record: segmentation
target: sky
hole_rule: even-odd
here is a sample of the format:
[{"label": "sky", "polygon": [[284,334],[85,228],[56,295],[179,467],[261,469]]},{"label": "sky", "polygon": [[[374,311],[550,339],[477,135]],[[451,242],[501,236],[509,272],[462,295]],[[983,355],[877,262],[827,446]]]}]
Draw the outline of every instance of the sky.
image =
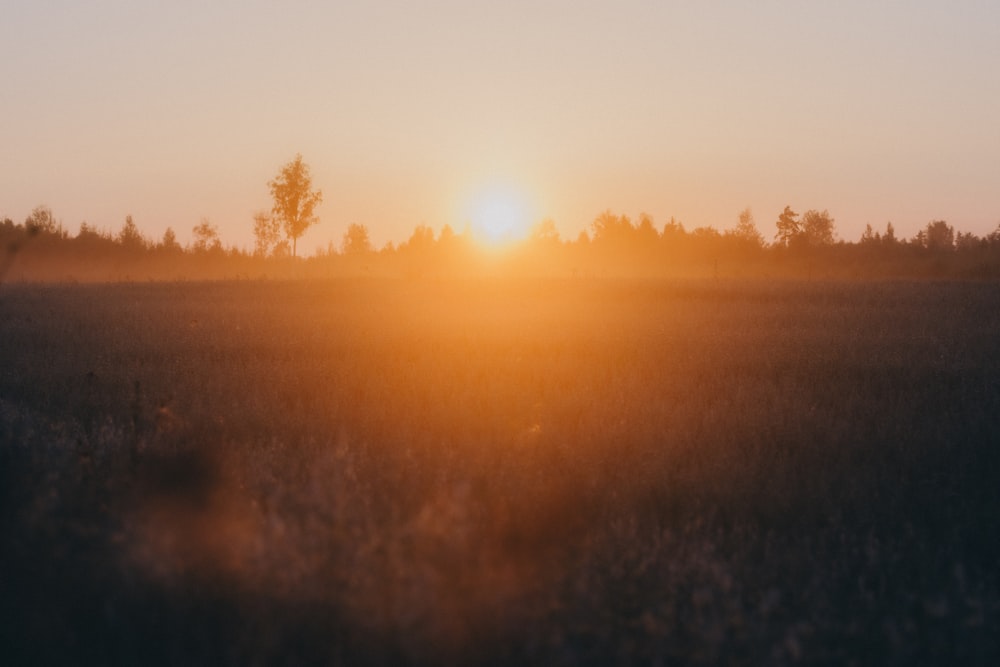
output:
[{"label": "sky", "polygon": [[945,219],[958,230],[985,235],[1000,225],[1000,2],[986,1],[641,1],[594,2],[435,0],[416,2],[229,1],[5,0],[0,23],[0,215],[21,222],[36,205],[47,205],[74,235],[81,223],[116,232],[129,214],[145,235],[157,241],[170,226],[184,243],[203,218],[218,226],[224,244],[251,248],[254,212],[272,207],[267,182],[300,153],[325,199],[317,209],[321,221],[298,241],[306,253],[338,243],[350,223],[365,224],[376,244],[405,241],[418,224],[464,229],[472,202],[491,187],[519,192],[535,219],[552,218],[564,238],[575,238],[604,209],[635,217],[645,211],[660,227],[673,216],[688,227],[732,228],[746,206],[769,239],[782,208],[829,210],[841,239],[857,241],[868,222],[880,230],[891,220],[899,236],[910,237],[931,220]]}]

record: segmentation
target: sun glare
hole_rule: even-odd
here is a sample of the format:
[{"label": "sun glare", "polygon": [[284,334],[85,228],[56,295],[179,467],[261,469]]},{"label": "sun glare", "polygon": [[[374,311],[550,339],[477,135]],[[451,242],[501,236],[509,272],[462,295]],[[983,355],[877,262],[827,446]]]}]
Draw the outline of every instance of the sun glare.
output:
[{"label": "sun glare", "polygon": [[474,238],[483,245],[496,248],[503,247],[524,239],[529,235],[532,223],[530,207],[526,198],[514,189],[497,187],[482,191],[472,202],[469,213]]}]

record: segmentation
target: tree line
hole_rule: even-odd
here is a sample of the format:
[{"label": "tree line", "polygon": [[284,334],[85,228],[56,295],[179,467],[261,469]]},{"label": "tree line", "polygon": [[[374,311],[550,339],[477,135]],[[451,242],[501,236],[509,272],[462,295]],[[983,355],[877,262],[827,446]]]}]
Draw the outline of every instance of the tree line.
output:
[{"label": "tree line", "polygon": [[307,258],[298,258],[297,243],[306,230],[320,221],[314,210],[322,201],[322,190],[313,190],[310,169],[297,154],[268,184],[273,202],[271,212],[258,211],[251,222],[255,243],[252,250],[223,246],[218,227],[205,218],[192,227],[192,241],[183,247],[170,227],[157,242],[144,237],[130,214],[117,232],[100,231],[83,222],[75,236],[70,234],[47,206],[37,206],[20,225],[7,218],[0,220],[0,278],[31,280],[97,280],[281,276],[314,276],[365,273],[414,276],[456,274],[505,269],[536,274],[605,275],[686,275],[743,276],[796,275],[842,277],[1000,277],[1000,225],[984,237],[956,230],[944,220],[932,220],[911,239],[898,238],[891,222],[878,231],[869,224],[857,241],[839,240],[834,219],[828,211],[811,209],[799,214],[788,205],[775,217],[773,236],[765,237],[749,208],[740,211],[732,228],[699,227],[689,230],[674,217],[660,226],[645,212],[636,219],[607,210],[599,214],[575,239],[562,240],[552,219],[539,222],[524,241],[500,258],[489,256],[473,240],[468,229],[458,232],[446,224],[439,232],[419,224],[407,240],[376,249],[365,224],[350,223],[339,242]]}]

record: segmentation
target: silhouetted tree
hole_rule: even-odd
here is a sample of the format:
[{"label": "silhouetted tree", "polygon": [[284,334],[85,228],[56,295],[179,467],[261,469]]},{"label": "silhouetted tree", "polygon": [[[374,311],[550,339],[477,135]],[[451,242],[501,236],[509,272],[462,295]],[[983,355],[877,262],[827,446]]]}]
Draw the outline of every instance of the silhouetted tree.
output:
[{"label": "silhouetted tree", "polygon": [[416,227],[411,236],[401,248],[410,253],[421,254],[426,253],[434,247],[435,241],[434,231],[427,225],[421,224]]},{"label": "silhouetted tree", "polygon": [[886,230],[882,238],[882,244],[891,246],[895,245],[898,241],[895,235],[895,231],[893,226],[891,222],[888,222],[886,226]]},{"label": "silhouetted tree", "polygon": [[302,160],[302,156],[298,154],[295,159],[283,167],[277,178],[268,182],[274,202],[273,213],[281,223],[287,238],[292,242],[292,256],[297,256],[297,239],[311,226],[320,221],[314,214],[315,207],[322,202],[322,190],[313,191],[309,167]]},{"label": "silhouetted tree", "polygon": [[723,237],[718,230],[711,226],[702,226],[692,230],[690,236],[700,242],[714,242]]},{"label": "silhouetted tree", "polygon": [[414,275],[423,275],[424,271],[429,269],[435,255],[435,236],[432,228],[424,224],[420,224],[416,227],[408,240],[400,245],[397,251],[397,256],[402,260],[406,271]]},{"label": "silhouetted tree", "polygon": [[955,238],[954,229],[943,220],[938,220],[928,223],[925,229],[920,231],[914,241],[931,251],[948,251],[954,249],[954,244]]},{"label": "silhouetted tree", "polygon": [[682,243],[686,237],[687,233],[682,222],[678,221],[672,216],[668,222],[664,226],[660,235],[661,243],[666,247],[675,247]]},{"label": "silhouetted tree", "polygon": [[20,249],[23,239],[24,226],[20,225],[16,225],[9,217],[4,217],[0,223],[0,285],[3,282],[4,276],[12,264],[16,255]]},{"label": "silhouetted tree", "polygon": [[991,245],[1000,244],[1000,223],[998,223],[997,228],[988,235],[985,240]]},{"label": "silhouetted tree", "polygon": [[83,221],[76,236],[73,240],[78,246],[86,247],[92,249],[99,247],[108,247],[118,245],[114,235],[107,231],[98,229]]},{"label": "silhouetted tree", "polygon": [[961,251],[967,251],[975,249],[986,243],[972,232],[957,232],[954,240],[955,249]]},{"label": "silhouetted tree", "polygon": [[459,243],[460,239],[449,224],[445,224],[442,228],[438,236],[437,243],[438,247],[444,249],[452,249]]},{"label": "silhouetted tree", "polygon": [[181,250],[181,247],[177,240],[176,235],[172,227],[168,227],[165,231],[162,239],[159,245],[160,249],[170,252],[177,252]]},{"label": "silhouetted tree", "polygon": [[124,223],[116,239],[122,246],[130,250],[138,250],[147,247],[148,243],[139,230],[131,215],[127,215]]},{"label": "silhouetted tree", "polygon": [[634,239],[637,245],[644,249],[647,253],[656,247],[659,240],[659,234],[656,230],[652,216],[645,212],[640,213],[638,223],[635,228]]},{"label": "silhouetted tree", "polygon": [[539,266],[550,266],[562,256],[561,250],[563,247],[554,221],[550,218],[546,218],[532,226],[530,231],[526,246],[529,251],[532,261],[537,262]]},{"label": "silhouetted tree", "polygon": [[471,228],[461,235],[457,234],[450,225],[445,224],[438,235],[434,250],[434,257],[440,264],[440,268],[446,270],[454,270],[462,265],[463,260],[467,257],[467,253],[471,246]]},{"label": "silhouetted tree", "polygon": [[530,235],[530,241],[534,244],[551,245],[559,242],[559,235],[554,222],[551,218],[546,218],[532,228]]},{"label": "silhouetted tree", "polygon": [[834,235],[834,220],[826,210],[821,212],[814,210],[808,210],[803,215],[800,222],[801,228],[801,233],[806,243],[811,246],[831,245],[835,242]]},{"label": "silhouetted tree", "polygon": [[281,259],[291,257],[291,248],[287,239],[283,239],[274,245],[271,251],[271,256],[275,258],[279,258]]},{"label": "silhouetted tree", "polygon": [[31,234],[44,233],[57,233],[59,226],[55,220],[51,209],[43,204],[34,208],[25,221],[24,226]]},{"label": "silhouetted tree", "polygon": [[733,238],[749,246],[759,248],[764,246],[764,238],[757,228],[752,213],[751,209],[748,207],[739,213],[739,220],[737,225],[734,229],[726,231],[726,236]]},{"label": "silhouetted tree", "polygon": [[860,244],[864,246],[877,244],[881,241],[879,233],[874,231],[870,223],[868,223],[859,241]]},{"label": "silhouetted tree", "polygon": [[604,210],[591,224],[592,238],[594,245],[612,245],[619,247],[629,242],[635,229],[627,215],[617,216],[609,210]]},{"label": "silhouetted tree", "polygon": [[360,255],[369,253],[373,250],[367,227],[362,224],[354,223],[349,226],[342,239],[341,248],[342,253],[346,255]]},{"label": "silhouetted tree", "polygon": [[801,232],[801,226],[798,219],[798,214],[793,211],[790,206],[786,206],[776,222],[777,231],[775,237],[780,245],[788,246],[791,245]]},{"label": "silhouetted tree", "polygon": [[253,231],[255,239],[255,246],[254,255],[260,257],[265,257],[272,253],[273,250],[280,240],[280,224],[278,220],[264,211],[258,211],[254,216],[254,226]]},{"label": "silhouetted tree", "polygon": [[199,224],[193,228],[194,239],[193,249],[198,252],[203,252],[221,250],[221,243],[218,232],[218,228],[214,225],[206,218],[202,218]]}]

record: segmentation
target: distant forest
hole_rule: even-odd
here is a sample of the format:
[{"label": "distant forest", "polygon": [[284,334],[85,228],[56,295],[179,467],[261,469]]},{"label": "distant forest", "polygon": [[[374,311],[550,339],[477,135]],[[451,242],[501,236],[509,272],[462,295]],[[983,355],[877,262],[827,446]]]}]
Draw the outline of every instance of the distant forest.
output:
[{"label": "distant forest", "polygon": [[123,281],[291,278],[320,278],[369,275],[386,277],[435,278],[487,275],[641,278],[666,277],[735,279],[752,278],[839,279],[1000,279],[1000,226],[985,237],[956,230],[944,220],[932,220],[912,238],[898,238],[891,223],[878,230],[869,225],[857,241],[839,239],[833,218],[825,211],[808,210],[800,215],[787,206],[772,223],[759,227],[749,209],[742,211],[734,228],[720,231],[712,227],[689,229],[673,218],[661,226],[645,213],[636,219],[603,211],[576,239],[561,239],[551,219],[536,225],[528,238],[499,252],[479,246],[468,231],[457,232],[447,225],[438,231],[419,225],[405,242],[374,248],[365,225],[351,224],[339,243],[306,258],[294,257],[294,241],[264,212],[254,217],[255,249],[225,247],[215,226],[205,219],[193,228],[193,242],[183,246],[169,227],[159,241],[144,236],[130,215],[117,232],[98,230],[83,222],[75,235],[68,232],[47,207],[39,206],[21,224],[5,218],[0,223],[0,282],[119,282]]}]

